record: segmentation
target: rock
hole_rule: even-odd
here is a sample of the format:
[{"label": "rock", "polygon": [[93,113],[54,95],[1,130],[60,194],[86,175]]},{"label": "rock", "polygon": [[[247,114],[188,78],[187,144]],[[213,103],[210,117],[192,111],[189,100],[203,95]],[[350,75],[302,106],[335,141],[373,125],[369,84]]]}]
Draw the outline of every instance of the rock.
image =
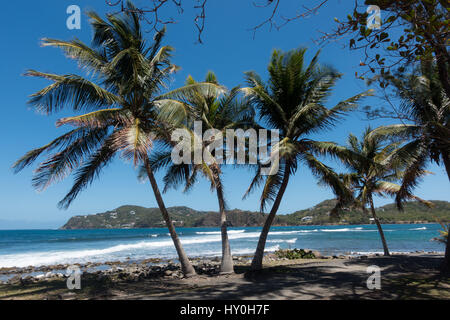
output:
[{"label": "rock", "polygon": [[19,280],[21,285],[23,285],[31,283],[33,280],[33,278],[32,277],[28,275],[28,276],[23,277],[19,278],[21,279]]},{"label": "rock", "polygon": [[45,275],[43,274],[38,274],[40,275],[36,275],[34,278],[34,279],[39,280],[41,280],[45,278]]},{"label": "rock", "polygon": [[62,300],[74,299],[76,297],[76,293],[74,292],[67,292],[63,293],[59,295]]},{"label": "rock", "polygon": [[144,272],[142,272],[138,274],[138,279],[142,280],[143,279],[147,278],[148,277],[148,273]]},{"label": "rock", "polygon": [[165,276],[170,276],[174,273],[170,270],[167,270],[164,272]]},{"label": "rock", "polygon": [[107,277],[106,275],[102,274],[98,274],[96,280],[101,281],[105,280]]},{"label": "rock", "polygon": [[362,255],[358,257],[360,258],[359,259],[363,260],[368,259],[368,256],[366,255]]}]

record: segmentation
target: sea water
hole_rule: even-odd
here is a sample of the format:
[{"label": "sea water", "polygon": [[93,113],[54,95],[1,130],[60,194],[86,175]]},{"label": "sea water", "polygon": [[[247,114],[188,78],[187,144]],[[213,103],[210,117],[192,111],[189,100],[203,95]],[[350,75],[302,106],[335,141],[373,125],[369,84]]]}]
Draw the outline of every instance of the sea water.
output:
[{"label": "sea water", "polygon": [[[150,258],[176,258],[176,251],[166,228],[153,229],[50,230],[0,230],[0,267],[19,267],[77,263],[119,261],[137,261]],[[383,252],[379,235],[375,225],[352,225],[350,226],[316,226],[272,227],[266,243],[266,251],[291,248],[304,248],[317,250],[326,255],[379,253]],[[383,228],[389,248],[393,252],[435,251],[440,253],[445,250],[444,245],[430,239],[439,236],[440,224],[385,224]],[[221,237],[219,228],[176,228],[183,245],[189,257],[221,256]],[[229,237],[233,256],[251,254],[255,251],[261,228],[251,227],[229,228]]]}]

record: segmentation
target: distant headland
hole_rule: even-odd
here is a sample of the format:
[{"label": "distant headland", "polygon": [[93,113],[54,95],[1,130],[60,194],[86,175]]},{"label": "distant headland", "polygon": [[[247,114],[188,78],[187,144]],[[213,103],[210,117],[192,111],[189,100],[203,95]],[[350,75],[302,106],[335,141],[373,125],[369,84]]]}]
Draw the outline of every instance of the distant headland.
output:
[{"label": "distant headland", "polygon": [[[147,208],[130,205],[125,205],[116,209],[101,213],[76,216],[69,219],[61,229],[120,229],[165,227],[164,221],[162,221],[161,214],[158,208]],[[342,225],[351,224],[371,224],[370,216],[359,210],[346,210],[336,219],[330,218],[330,212],[335,204],[335,200],[326,200],[313,207],[288,214],[277,215],[274,222],[275,226],[321,225],[338,224]],[[408,202],[402,212],[398,211],[393,203],[377,208],[381,223],[421,223],[450,222],[450,202],[444,201],[433,201],[434,208],[429,208],[417,202]],[[180,206],[168,208],[176,227],[217,227],[219,223],[219,216],[217,212],[209,211],[200,211],[187,207]],[[237,209],[228,210],[228,222],[231,227],[254,227],[261,226],[264,222],[266,215],[259,212],[245,211]]]}]

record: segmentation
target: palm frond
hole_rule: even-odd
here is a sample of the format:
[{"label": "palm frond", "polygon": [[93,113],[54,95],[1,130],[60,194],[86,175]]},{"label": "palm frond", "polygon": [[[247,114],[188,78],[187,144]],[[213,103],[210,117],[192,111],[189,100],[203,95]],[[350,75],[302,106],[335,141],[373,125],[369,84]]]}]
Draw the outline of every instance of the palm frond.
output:
[{"label": "palm frond", "polygon": [[100,107],[104,107],[113,106],[121,103],[121,99],[117,96],[111,93],[90,81],[76,75],[57,75],[30,70],[24,75],[29,76],[38,77],[52,80],[54,83],[39,91],[31,95],[31,97],[28,103],[37,108],[37,110],[48,114],[59,111],[67,105],[71,105],[72,109],[76,111],[83,109],[96,109]]},{"label": "palm frond", "polygon": [[327,166],[320,161],[311,154],[305,152],[304,157],[305,162],[313,174],[315,176],[321,181],[331,188],[333,192],[340,200],[342,204],[350,204],[353,200],[353,192],[347,186],[333,170],[333,169]]},{"label": "palm frond", "polygon": [[416,125],[406,124],[399,124],[395,125],[381,126],[371,131],[368,138],[372,138],[395,139],[402,139],[402,140],[415,138],[420,132],[420,127]]},{"label": "palm frond", "polygon": [[81,191],[83,190],[96,179],[99,175],[102,169],[111,162],[117,150],[114,148],[113,143],[110,138],[104,142],[100,148],[90,157],[86,163],[75,172],[75,176],[74,183],[70,191],[66,195],[59,203],[58,206],[61,208],[67,209],[70,205],[76,198]]},{"label": "palm frond", "polygon": [[76,126],[83,126],[96,128],[97,127],[106,127],[110,125],[124,125],[130,122],[132,118],[128,111],[121,108],[113,108],[109,109],[104,109],[81,115],[72,117],[68,117],[64,118],[58,120],[56,124],[58,127],[63,125],[68,124]]},{"label": "palm frond", "polygon": [[77,60],[80,68],[86,69],[87,71],[91,71],[95,74],[101,73],[103,69],[108,62],[107,57],[101,52],[93,49],[88,46],[81,41],[77,39],[70,41],[65,41],[54,39],[46,38],[42,38],[42,46],[47,47],[47,46],[61,48],[67,57]]},{"label": "palm frond", "polygon": [[82,164],[84,160],[92,154],[102,142],[108,134],[108,130],[104,128],[100,128],[98,129],[90,130],[83,136],[79,138],[61,151],[54,154],[48,159],[39,165],[34,174],[32,181],[34,187],[40,191],[42,191],[52,184],[63,179]]},{"label": "palm frond", "polygon": [[14,173],[18,173],[26,167],[32,164],[39,156],[45,152],[49,152],[55,149],[59,148],[61,149],[75,141],[81,137],[85,136],[88,133],[86,128],[77,128],[70,131],[55,139],[46,145],[42,147],[32,150],[28,152],[22,157],[13,164]]},{"label": "palm frond", "polygon": [[226,89],[222,86],[212,83],[203,82],[199,82],[181,87],[168,92],[159,96],[155,98],[155,100],[172,99],[187,102],[191,99],[195,99],[196,95],[201,95],[207,97],[217,97],[221,95],[226,92]]},{"label": "palm frond", "polygon": [[401,211],[403,208],[403,201],[408,198],[409,195],[412,194],[412,190],[416,187],[426,173],[426,170],[428,154],[427,150],[422,146],[421,152],[415,155],[410,163],[404,172],[403,179],[401,186],[399,190],[396,195],[396,202],[397,206]]},{"label": "palm frond", "polygon": [[133,160],[133,163],[136,167],[138,163],[146,160],[149,151],[153,145],[154,136],[150,131],[150,133],[143,129],[141,125],[141,121],[136,117],[133,124],[125,127],[121,129],[115,131],[111,136],[113,138],[112,145],[116,150],[120,150],[122,157],[129,160]]},{"label": "palm frond", "polygon": [[273,174],[269,175],[266,177],[264,185],[260,199],[260,212],[264,212],[268,204],[269,203],[275,201],[276,198],[283,183],[283,179],[285,175],[285,170],[289,170],[286,166],[284,160],[279,166],[278,170]]}]

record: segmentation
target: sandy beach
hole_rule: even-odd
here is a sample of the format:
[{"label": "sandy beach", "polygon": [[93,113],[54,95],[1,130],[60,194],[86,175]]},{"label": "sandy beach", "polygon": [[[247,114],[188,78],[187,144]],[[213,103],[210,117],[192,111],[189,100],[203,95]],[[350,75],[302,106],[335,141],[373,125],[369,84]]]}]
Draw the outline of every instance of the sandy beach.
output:
[{"label": "sandy beach", "polygon": [[[199,300],[222,299],[226,300],[235,299],[251,300],[266,299],[273,300],[296,299],[317,299],[321,300],[338,299],[450,299],[450,278],[440,275],[439,268],[443,255],[434,253],[410,253],[408,254],[397,254],[387,257],[377,255],[353,257],[349,256],[322,257],[317,259],[299,259],[295,260],[279,259],[270,254],[265,257],[265,267],[262,272],[254,273],[249,271],[249,257],[234,257],[236,274],[218,275],[219,259],[197,258],[193,263],[199,275],[193,278],[183,278],[178,264],[172,262],[156,261],[144,261],[140,263],[110,263],[106,269],[102,264],[103,270],[95,270],[101,266],[91,264],[82,266],[81,290],[67,290],[65,274],[58,272],[64,265],[22,269],[12,268],[0,270],[2,276],[10,275],[8,281],[0,284],[0,299],[5,300],[35,299],[40,300],[77,300],[96,299],[119,300],[191,299]],[[366,283],[369,275],[367,268],[374,265],[379,266],[381,273],[381,289],[368,290]],[[28,275],[32,269],[34,276]]]}]

